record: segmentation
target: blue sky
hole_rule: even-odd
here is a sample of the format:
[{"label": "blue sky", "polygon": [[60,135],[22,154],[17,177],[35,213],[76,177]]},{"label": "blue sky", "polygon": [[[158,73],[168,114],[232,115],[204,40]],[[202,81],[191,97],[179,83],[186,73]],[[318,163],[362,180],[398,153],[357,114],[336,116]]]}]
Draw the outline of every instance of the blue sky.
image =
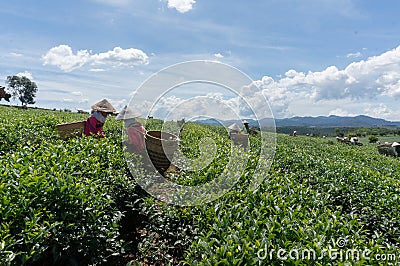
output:
[{"label": "blue sky", "polygon": [[[118,110],[127,104],[138,87],[154,73],[171,65],[192,60],[212,60],[231,65],[248,75],[259,88],[262,95],[267,99],[275,117],[364,114],[396,121],[400,120],[400,38],[399,1],[345,0],[259,0],[255,1],[229,0],[123,0],[39,1],[17,0],[10,2],[4,1],[0,3],[0,76],[3,86],[8,75],[25,75],[37,83],[38,89],[35,106],[50,108],[89,109],[92,104],[104,98],[108,99]],[[193,89],[192,94],[217,98],[228,106],[234,101],[220,90],[214,93]],[[188,97],[182,89],[160,102],[178,105]],[[254,108],[262,108],[262,102],[254,101]],[[260,94],[247,95],[257,100]]]}]

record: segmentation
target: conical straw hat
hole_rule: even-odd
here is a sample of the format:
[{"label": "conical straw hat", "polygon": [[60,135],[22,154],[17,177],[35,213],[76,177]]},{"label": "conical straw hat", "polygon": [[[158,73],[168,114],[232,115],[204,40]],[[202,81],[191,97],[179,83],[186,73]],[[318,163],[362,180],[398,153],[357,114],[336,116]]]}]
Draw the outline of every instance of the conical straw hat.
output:
[{"label": "conical straw hat", "polygon": [[237,131],[240,131],[240,127],[235,123],[234,123],[228,127],[229,129]]},{"label": "conical straw hat", "polygon": [[137,111],[134,109],[130,107],[125,106],[121,111],[116,117],[115,119],[118,120],[122,120],[136,118],[142,115]]},{"label": "conical straw hat", "polygon": [[392,142],[394,143],[391,145],[393,147],[400,146],[400,143],[396,142]]},{"label": "conical straw hat", "polygon": [[98,111],[110,113],[114,113],[116,111],[114,107],[105,99],[104,99],[91,106],[92,109],[96,111]]}]

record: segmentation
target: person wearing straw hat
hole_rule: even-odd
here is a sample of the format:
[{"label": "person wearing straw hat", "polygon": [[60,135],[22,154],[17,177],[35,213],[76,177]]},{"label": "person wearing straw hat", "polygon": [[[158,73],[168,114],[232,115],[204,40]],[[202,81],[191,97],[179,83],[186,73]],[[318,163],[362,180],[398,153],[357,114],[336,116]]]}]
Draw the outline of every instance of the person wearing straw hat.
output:
[{"label": "person wearing straw hat", "polygon": [[128,149],[129,152],[133,152],[137,154],[141,154],[144,150],[145,146],[145,139],[146,131],[142,124],[135,119],[140,116],[140,113],[133,109],[134,108],[129,108],[125,106],[115,119],[118,120],[123,120],[126,131],[128,138],[128,140],[124,143]]},{"label": "person wearing straw hat", "polygon": [[393,142],[391,146],[397,154],[398,157],[400,157],[400,143],[398,142]]},{"label": "person wearing straw hat", "polygon": [[112,114],[116,111],[114,107],[105,99],[103,99],[95,104],[91,106],[91,107],[93,111],[91,115],[87,120],[85,126],[84,133],[86,136],[95,135],[101,138],[104,138],[105,136],[103,129],[104,124],[106,121],[108,114]]},{"label": "person wearing straw hat", "polygon": [[229,135],[229,139],[231,139],[233,134],[238,134],[241,130],[239,126],[235,123],[231,124],[228,128],[230,130]]}]

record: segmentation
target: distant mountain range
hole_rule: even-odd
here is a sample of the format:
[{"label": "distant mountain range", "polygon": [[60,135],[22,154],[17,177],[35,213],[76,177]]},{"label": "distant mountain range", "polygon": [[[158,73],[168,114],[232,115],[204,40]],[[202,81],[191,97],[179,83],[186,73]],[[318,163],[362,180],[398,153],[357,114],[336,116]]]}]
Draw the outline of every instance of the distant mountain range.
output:
[{"label": "distant mountain range", "polygon": [[360,115],[352,117],[345,117],[332,115],[330,116],[306,117],[295,117],[275,120],[277,126],[309,126],[332,127],[372,127],[395,126],[400,126],[400,121],[395,122],[393,121],[388,121],[384,119],[370,117],[364,115]]},{"label": "distant mountain range", "polygon": [[[370,117],[368,116],[362,115],[351,117],[347,117],[332,115],[330,116],[306,117],[297,117],[278,119],[265,118],[260,120],[258,124],[256,120],[248,119],[247,120],[250,126],[272,126],[274,120],[277,127],[283,127],[294,126],[298,127],[302,126],[309,127],[386,127],[391,126],[400,127],[400,121],[388,121],[384,119]],[[205,124],[211,124],[220,125],[216,120],[212,119],[208,119],[206,120],[199,120],[195,122]],[[243,122],[240,120],[228,120],[226,121],[222,121],[223,125],[228,126],[233,123],[237,123],[240,127]]]}]

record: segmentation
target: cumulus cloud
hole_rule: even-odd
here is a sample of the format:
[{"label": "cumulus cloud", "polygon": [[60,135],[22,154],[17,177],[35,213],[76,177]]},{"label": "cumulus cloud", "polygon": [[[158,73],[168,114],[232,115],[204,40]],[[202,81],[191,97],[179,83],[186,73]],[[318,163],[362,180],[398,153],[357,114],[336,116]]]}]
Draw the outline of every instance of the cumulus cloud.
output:
[{"label": "cumulus cloud", "polygon": [[175,8],[178,12],[183,13],[185,13],[191,10],[196,2],[195,0],[168,0],[168,8],[173,9],[171,8]]},{"label": "cumulus cloud", "polygon": [[238,96],[229,96],[218,93],[210,93],[201,97],[194,98],[190,101],[183,99],[178,96],[161,99],[156,108],[152,112],[163,117],[174,108],[177,120],[186,114],[202,114],[206,116],[212,113],[217,114],[222,119],[231,119],[231,114],[252,118],[256,113],[261,118],[272,116],[268,104],[269,103],[275,117],[287,117],[295,115],[328,115],[351,116],[362,114],[396,120],[400,112],[396,111],[398,102],[400,98],[400,46],[394,49],[364,60],[353,62],[341,69],[336,66],[330,66],[320,71],[301,72],[291,69],[278,78],[265,76],[251,84],[242,87],[240,93],[246,100]]},{"label": "cumulus cloud", "polygon": [[60,45],[50,49],[42,58],[44,65],[55,65],[65,72],[69,72],[88,64],[95,65],[102,65],[116,67],[121,67],[134,66],[148,64],[148,56],[143,51],[133,48],[123,49],[119,47],[115,47],[113,50],[97,54],[93,54],[87,50],[79,50],[75,55],[73,52],[71,47],[67,45]]},{"label": "cumulus cloud", "polygon": [[148,56],[142,51],[137,49],[131,48],[127,49],[123,49],[119,47],[115,47],[112,51],[92,55],[91,58],[94,64],[114,64],[122,66],[128,66],[137,65],[148,64]]},{"label": "cumulus cloud", "polygon": [[213,55],[217,58],[223,58],[224,57],[221,53],[217,53]]},{"label": "cumulus cloud", "polygon": [[149,113],[144,113],[141,115],[148,115],[168,120],[178,120],[184,118],[188,120],[193,119],[206,118],[213,118],[218,120],[239,119],[242,115],[238,99],[234,97],[225,98],[223,94],[219,93],[207,93],[206,95],[196,96],[188,98],[182,98],[176,95],[165,96],[159,99],[154,105],[146,101],[140,103],[140,106],[134,106],[139,109],[144,110]]},{"label": "cumulus cloud", "polygon": [[44,65],[54,65],[58,67],[62,70],[68,72],[81,67],[89,61],[90,55],[87,50],[79,50],[76,55],[73,53],[72,48],[67,45],[59,45],[59,46],[51,48],[42,58]]},{"label": "cumulus cloud", "polygon": [[373,98],[379,95],[387,95],[396,97],[400,97],[400,46],[396,48],[380,55],[371,57],[364,61],[354,62],[350,64],[342,70],[338,69],[336,66],[331,66],[319,72],[315,72],[309,71],[308,73],[298,72],[295,70],[290,70],[286,72],[284,77],[276,81],[270,77],[266,76],[259,83],[267,93],[280,88],[285,92],[300,94],[305,93],[311,96],[314,101],[349,98],[352,99]]},{"label": "cumulus cloud", "polygon": [[[305,101],[312,105],[316,103],[322,104],[331,103],[345,100],[349,102],[354,101],[372,102],[377,99],[381,100],[392,98],[400,99],[400,46],[394,49],[358,62],[353,62],[343,69],[339,69],[335,66],[331,66],[321,71],[311,72],[299,72],[293,69],[288,71],[282,76],[276,79],[266,76],[261,79],[254,82],[262,91],[264,95],[269,101],[276,115],[286,117],[293,113],[293,106],[299,106],[299,101],[304,106]],[[383,106],[379,106],[365,110],[359,110],[362,112],[382,117],[388,114],[387,110]],[[353,115],[353,114],[341,108],[330,111],[330,114],[342,115]],[[301,110],[305,112],[308,110]]]}]

